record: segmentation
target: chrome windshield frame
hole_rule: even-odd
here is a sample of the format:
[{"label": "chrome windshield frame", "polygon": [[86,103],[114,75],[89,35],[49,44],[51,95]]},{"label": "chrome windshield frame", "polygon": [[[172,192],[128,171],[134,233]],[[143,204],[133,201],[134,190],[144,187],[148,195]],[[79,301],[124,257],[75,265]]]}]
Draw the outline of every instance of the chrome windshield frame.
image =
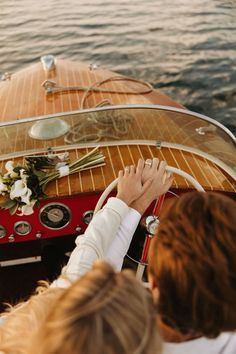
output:
[{"label": "chrome windshield frame", "polygon": [[32,117],[19,119],[6,122],[0,122],[0,128],[3,127],[30,122],[55,118],[61,118],[65,117],[69,115],[72,116],[80,114],[92,113],[101,111],[105,111],[123,109],[121,110],[128,109],[156,109],[186,114],[187,115],[191,115],[197,118],[204,120],[221,129],[229,136],[236,146],[236,137],[229,129],[219,122],[214,119],[196,112],[187,109],[183,109],[169,106],[148,104],[132,104],[134,105],[128,104],[130,105],[122,105],[106,106],[73,111],[62,112],[48,115]]}]

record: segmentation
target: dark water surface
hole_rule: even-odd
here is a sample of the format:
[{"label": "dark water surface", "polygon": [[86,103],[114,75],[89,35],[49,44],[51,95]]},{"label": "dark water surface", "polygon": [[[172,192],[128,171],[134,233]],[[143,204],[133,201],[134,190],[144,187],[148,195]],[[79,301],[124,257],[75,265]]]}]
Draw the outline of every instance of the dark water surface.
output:
[{"label": "dark water surface", "polygon": [[96,63],[105,68],[117,71],[123,74],[146,80],[192,110],[205,114],[236,130],[236,0],[118,0],[40,0],[0,0],[0,73],[7,71],[13,72],[39,60],[40,55],[53,54],[62,58]]}]

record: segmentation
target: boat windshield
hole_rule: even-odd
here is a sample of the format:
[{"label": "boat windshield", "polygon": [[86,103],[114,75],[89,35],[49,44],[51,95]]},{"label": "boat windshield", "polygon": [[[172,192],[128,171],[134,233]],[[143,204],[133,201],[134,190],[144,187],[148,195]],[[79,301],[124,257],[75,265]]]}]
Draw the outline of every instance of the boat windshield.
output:
[{"label": "boat windshield", "polygon": [[4,160],[15,157],[44,152],[50,149],[54,151],[65,150],[73,146],[88,146],[114,144],[154,144],[158,146],[181,147],[188,150],[202,152],[220,160],[235,171],[236,167],[236,139],[224,126],[212,119],[190,111],[168,107],[152,105],[141,106],[111,106],[81,111],[76,111],[48,116],[18,120],[0,124],[0,137],[1,141],[0,152],[0,159]]}]

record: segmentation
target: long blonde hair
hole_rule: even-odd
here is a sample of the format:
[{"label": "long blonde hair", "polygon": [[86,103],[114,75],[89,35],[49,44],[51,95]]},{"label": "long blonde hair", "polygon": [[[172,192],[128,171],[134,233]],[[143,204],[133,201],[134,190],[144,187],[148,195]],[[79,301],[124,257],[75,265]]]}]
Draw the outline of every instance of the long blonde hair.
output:
[{"label": "long blonde hair", "polygon": [[6,354],[24,354],[28,352],[28,347],[31,337],[38,329],[41,322],[47,315],[51,305],[64,290],[57,288],[50,288],[46,282],[42,282],[40,286],[36,290],[35,294],[31,296],[29,300],[18,304],[14,307],[9,307],[7,311],[1,315],[3,321],[0,325],[0,352]]},{"label": "long blonde hair", "polygon": [[46,317],[41,323],[40,329],[36,332],[31,344],[30,354],[57,354],[61,353],[80,354],[157,354],[160,349],[160,340],[157,333],[156,324],[156,318],[150,294],[135,278],[131,271],[124,271],[120,273],[115,273],[112,267],[106,263],[101,261],[94,264],[94,268],[61,294],[52,305],[51,310]]}]

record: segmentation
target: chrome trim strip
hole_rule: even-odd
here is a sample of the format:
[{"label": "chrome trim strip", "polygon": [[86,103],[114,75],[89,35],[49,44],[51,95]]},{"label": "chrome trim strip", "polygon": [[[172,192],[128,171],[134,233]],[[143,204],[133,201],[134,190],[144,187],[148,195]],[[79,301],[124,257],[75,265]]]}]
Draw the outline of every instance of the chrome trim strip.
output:
[{"label": "chrome trim strip", "polygon": [[34,263],[41,262],[41,256],[35,256],[33,257],[21,258],[10,260],[0,261],[0,267],[5,267],[18,265],[23,264]]},{"label": "chrome trim strip", "polygon": [[[161,142],[161,147],[164,147],[176,149],[180,149],[187,152],[191,152],[201,157],[204,157],[210,161],[214,163],[221,168],[236,181],[236,172],[226,164],[219,159],[207,153],[192,147],[190,147],[180,144],[165,142]],[[116,141],[108,142],[101,142],[100,144],[90,143],[84,144],[80,144],[68,145],[67,150],[87,148],[93,148],[97,146],[106,147],[112,146],[135,145],[148,145],[157,147],[157,149],[161,149],[157,145],[157,141],[151,140],[126,140],[118,142]],[[14,158],[20,156],[27,156],[34,153],[44,153],[48,151],[47,149],[38,150],[34,150],[28,151],[24,153],[20,152],[15,154],[8,155],[4,155],[4,157],[0,157],[0,161],[6,161],[9,157]],[[52,150],[55,152],[64,151],[66,146],[60,146],[62,147],[57,147]]]}]

